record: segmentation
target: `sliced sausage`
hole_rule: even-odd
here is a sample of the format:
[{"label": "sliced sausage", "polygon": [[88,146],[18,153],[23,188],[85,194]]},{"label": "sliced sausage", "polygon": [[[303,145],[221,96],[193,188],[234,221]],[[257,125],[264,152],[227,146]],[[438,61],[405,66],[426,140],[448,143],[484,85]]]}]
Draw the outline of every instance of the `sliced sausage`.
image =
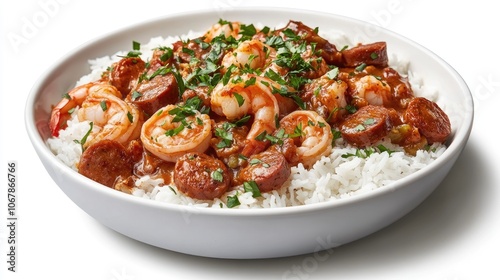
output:
[{"label": "sliced sausage", "polygon": [[202,153],[187,153],[178,159],[174,168],[174,181],[179,191],[183,192],[190,197],[203,200],[210,200],[221,197],[230,187],[232,183],[232,179],[231,174],[222,161]]},{"label": "sliced sausage", "polygon": [[[182,63],[189,63],[196,59],[202,62],[205,57],[211,50],[210,45],[205,44],[202,38],[194,39],[187,41],[189,42],[179,41],[173,43],[173,51]],[[217,57],[220,58],[222,57]]]},{"label": "sliced sausage", "polygon": [[133,174],[134,162],[124,146],[117,141],[109,140],[102,140],[88,147],[82,154],[78,167],[79,173],[91,179],[108,187],[113,188],[117,179],[125,179]]},{"label": "sliced sausage", "polygon": [[150,80],[145,80],[141,81],[134,90],[130,93],[128,98],[145,113],[150,116],[151,115],[161,108],[169,104],[175,104],[179,98],[179,92],[177,83],[175,77],[171,72],[164,75],[160,74],[155,76]]},{"label": "sliced sausage", "polygon": [[248,160],[248,165],[240,170],[238,174],[237,182],[242,185],[244,182],[255,181],[261,192],[269,192],[281,188],[291,174],[291,169],[284,155],[273,149],[269,149],[261,153],[251,156]]},{"label": "sliced sausage", "polygon": [[439,142],[443,142],[447,139],[451,132],[451,123],[446,113],[434,102],[422,97],[416,97],[410,101],[402,119],[407,123],[418,128],[421,134],[426,137],[427,141],[430,143]]},{"label": "sliced sausage", "polygon": [[373,65],[379,67],[387,67],[388,65],[387,46],[385,42],[375,42],[375,43],[359,45],[349,49],[342,51],[344,67],[356,67],[364,63],[367,65]]},{"label": "sliced sausage", "polygon": [[145,68],[145,62],[139,57],[127,57],[122,59],[113,65],[110,74],[109,79],[110,83],[118,89],[121,93],[123,98],[127,96],[137,83],[138,78],[143,72]]},{"label": "sliced sausage", "polygon": [[342,53],[338,51],[335,45],[331,43],[323,37],[319,36],[315,30],[299,21],[289,21],[287,25],[282,29],[277,32],[289,29],[299,36],[307,42],[316,44],[316,50],[320,51],[321,56],[328,64],[339,65],[342,61]]},{"label": "sliced sausage", "polygon": [[270,147],[270,149],[274,149],[285,157],[290,166],[296,166],[300,161],[299,155],[297,153],[297,146],[295,143],[294,139],[290,138],[284,138],[283,140],[282,138],[282,143],[278,145],[274,145]]},{"label": "sliced sausage", "polygon": [[387,135],[393,126],[393,122],[397,119],[396,112],[381,106],[372,105],[368,105],[361,108],[353,114],[348,116],[341,124],[340,129],[343,139],[349,143],[361,147],[369,146],[380,140]]}]

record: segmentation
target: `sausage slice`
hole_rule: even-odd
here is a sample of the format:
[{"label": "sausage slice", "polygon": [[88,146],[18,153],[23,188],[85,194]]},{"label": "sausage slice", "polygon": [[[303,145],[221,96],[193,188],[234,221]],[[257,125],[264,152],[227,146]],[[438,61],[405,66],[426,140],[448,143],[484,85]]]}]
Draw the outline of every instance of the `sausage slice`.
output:
[{"label": "sausage slice", "polygon": [[339,65],[342,61],[342,53],[338,51],[335,45],[331,43],[326,39],[318,35],[316,30],[306,25],[299,21],[294,21],[290,20],[286,26],[282,29],[277,32],[289,29],[293,31],[297,35],[301,38],[310,43],[316,44],[316,50],[320,52],[321,57],[329,64]]},{"label": "sausage slice", "polygon": [[440,142],[444,142],[451,133],[451,123],[446,113],[434,102],[422,97],[416,97],[410,101],[403,117],[405,122],[418,128],[420,133],[427,138],[428,143]]},{"label": "sausage slice", "polygon": [[232,182],[231,174],[223,162],[206,154],[200,153],[187,153],[178,159],[174,168],[174,181],[179,191],[183,192],[190,197],[203,200],[210,200],[221,197],[229,188]]},{"label": "sausage slice", "polygon": [[102,140],[90,146],[83,152],[78,167],[79,173],[91,179],[108,187],[113,188],[115,183],[118,179],[125,179],[133,174],[134,161],[123,145],[116,141],[110,140]]},{"label": "sausage slice", "polygon": [[121,93],[123,98],[127,96],[137,83],[138,78],[145,68],[145,62],[141,58],[137,57],[128,57],[122,59],[113,65],[110,74],[109,79],[111,84],[117,88]]},{"label": "sausage slice", "polygon": [[250,181],[255,181],[258,187],[261,192],[269,192],[281,188],[291,174],[291,169],[284,155],[277,151],[272,149],[269,149],[261,153],[251,156],[248,160],[248,165],[240,170],[237,180],[240,184]]},{"label": "sausage slice", "polygon": [[385,42],[376,42],[374,43],[361,45],[342,51],[343,59],[345,67],[356,67],[364,63],[367,65],[372,65],[380,67],[387,67],[388,65],[387,46]]},{"label": "sausage slice", "polygon": [[130,93],[128,98],[144,112],[148,115],[151,115],[161,108],[169,104],[174,104],[178,101],[179,95],[178,86],[175,77],[171,72],[164,75],[156,75],[150,80],[145,80],[138,84],[134,90]]},{"label": "sausage slice", "polygon": [[382,106],[368,105],[361,108],[353,114],[347,117],[345,121],[341,125],[340,129],[342,136],[348,143],[361,147],[369,146],[380,140],[387,135],[393,125],[393,121],[397,118],[394,114],[397,113]]}]

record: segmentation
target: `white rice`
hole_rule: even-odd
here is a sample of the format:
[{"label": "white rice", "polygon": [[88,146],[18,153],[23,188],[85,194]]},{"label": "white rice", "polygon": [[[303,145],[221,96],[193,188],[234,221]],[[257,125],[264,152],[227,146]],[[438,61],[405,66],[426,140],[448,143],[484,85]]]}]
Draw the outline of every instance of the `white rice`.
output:
[{"label": "white rice", "polygon": [[[338,139],[330,156],[321,158],[310,170],[305,169],[302,164],[292,168],[292,174],[288,180],[281,189],[267,193],[262,193],[261,197],[253,198],[252,193],[244,191],[242,187],[235,188],[220,198],[209,201],[197,200],[182,194],[174,185],[168,186],[164,185],[162,179],[153,179],[146,175],[135,182],[135,186],[132,190],[132,195],[162,202],[176,204],[191,205],[201,207],[227,207],[227,197],[237,195],[240,205],[233,208],[261,208],[284,207],[316,203],[335,200],[371,191],[377,188],[389,186],[397,180],[407,176],[421,169],[433,161],[445,151],[446,147],[441,144],[435,144],[427,151],[419,150],[415,156],[406,155],[401,147],[394,145],[387,141],[380,141],[384,146],[394,151],[390,155],[386,152],[371,154],[367,159],[354,156],[345,158],[341,155],[356,153],[357,148],[345,144],[342,139]],[[81,139],[89,129],[89,122],[79,122],[75,112],[66,129],[61,131],[59,137],[48,139],[47,144],[54,154],[65,164],[76,170],[82,152],[80,144],[74,142],[75,139]],[[416,96],[423,96],[432,100],[436,99],[437,91],[425,87],[421,78],[410,71],[409,63],[393,55],[389,60],[392,67],[401,73],[407,75]],[[84,84],[99,79],[108,66],[122,58],[118,57],[127,53],[119,52],[114,55],[95,59],[89,61],[91,72],[79,80],[76,85]],[[180,37],[155,37],[146,44],[141,45],[142,58],[146,61],[152,56],[152,49],[161,46],[169,46]],[[339,46],[347,45],[353,46],[346,36],[335,32],[331,34],[319,34]],[[200,33],[191,32],[180,38],[184,39],[199,37]]]}]

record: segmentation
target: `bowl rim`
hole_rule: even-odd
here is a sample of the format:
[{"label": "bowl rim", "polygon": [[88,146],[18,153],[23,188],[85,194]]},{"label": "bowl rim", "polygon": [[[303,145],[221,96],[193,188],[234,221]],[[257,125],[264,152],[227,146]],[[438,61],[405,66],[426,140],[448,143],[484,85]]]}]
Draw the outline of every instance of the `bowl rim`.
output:
[{"label": "bowl rim", "polygon": [[92,39],[61,56],[41,74],[32,87],[27,98],[25,108],[25,127],[31,142],[42,161],[44,159],[52,164],[59,170],[76,175],[74,179],[78,181],[83,187],[88,187],[105,196],[142,206],[183,213],[190,212],[200,215],[228,216],[253,216],[286,215],[331,209],[372,199],[400,189],[430,174],[436,169],[443,167],[447,162],[454,159],[456,155],[461,153],[467,142],[472,129],[474,114],[473,98],[470,90],[463,78],[453,67],[433,52],[420,44],[402,35],[387,29],[362,20],[332,13],[315,11],[303,9],[276,7],[238,7],[224,12],[230,13],[273,12],[287,12],[296,14],[317,15],[324,17],[332,17],[340,20],[357,24],[366,24],[376,28],[387,35],[410,44],[440,63],[454,77],[464,94],[466,104],[470,104],[470,110],[464,111],[462,126],[452,129],[452,139],[443,153],[437,159],[421,169],[388,185],[352,196],[323,202],[288,207],[236,209],[230,208],[204,207],[189,205],[181,205],[147,199],[128,194],[106,187],[80,174],[56,158],[46,144],[35,125],[36,121],[34,113],[36,101],[49,77],[54,74],[61,65],[80,52],[104,40],[109,36],[121,34],[135,28],[140,28],[163,21],[184,19],[188,17],[203,15],[218,14],[214,9],[203,9],[194,11],[182,12],[154,18],[129,25]]}]

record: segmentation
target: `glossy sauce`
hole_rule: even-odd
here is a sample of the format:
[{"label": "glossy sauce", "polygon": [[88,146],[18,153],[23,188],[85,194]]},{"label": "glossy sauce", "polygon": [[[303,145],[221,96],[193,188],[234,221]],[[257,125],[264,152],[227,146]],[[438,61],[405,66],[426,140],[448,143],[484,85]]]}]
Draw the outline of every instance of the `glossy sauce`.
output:
[{"label": "glossy sauce", "polygon": [[[120,158],[133,165],[132,169],[117,177],[114,186],[107,182],[108,186],[128,192],[135,186],[134,181],[147,175],[154,179],[162,179],[164,185],[175,185],[176,180],[189,197],[204,199],[212,199],[221,195],[221,191],[246,182],[257,181],[262,192],[278,189],[289,176],[291,167],[303,162],[298,152],[298,137],[305,135],[304,130],[327,126],[328,138],[336,131],[340,131],[347,143],[363,148],[385,137],[404,147],[407,153],[411,154],[431,143],[445,141],[451,131],[449,119],[435,103],[415,97],[408,79],[389,66],[385,42],[358,45],[343,51],[319,35],[317,31],[297,21],[290,21],[284,28],[265,33],[258,31],[250,39],[268,43],[278,37],[289,45],[276,43],[274,53],[269,45],[263,50],[271,57],[276,56],[265,69],[248,69],[248,65],[237,70],[233,76],[224,77],[228,72],[219,66],[224,56],[235,51],[238,45],[229,40],[220,45],[218,41],[207,40],[203,37],[174,43],[171,49],[165,48],[156,49],[148,63],[144,64],[140,59],[126,58],[111,66],[112,72],[104,74],[100,82],[117,86],[127,102],[139,108],[145,120],[171,105],[179,109],[191,100],[198,98],[202,107],[194,109],[200,114],[207,108],[210,120],[205,123],[183,123],[187,128],[192,125],[211,127],[210,143],[204,152],[190,151],[175,163],[159,158],[146,149],[151,137],[131,139],[126,148],[110,143],[103,145],[99,151],[105,148],[114,150],[120,157],[101,152],[100,157],[104,163]],[[291,126],[285,136],[279,129],[251,138],[252,124],[258,117],[256,111],[265,104],[271,108],[280,107],[272,123],[264,123],[269,127],[277,126],[281,120],[297,110],[314,111],[316,120]],[[216,104],[212,98],[217,84],[228,83],[229,78],[234,79],[228,84],[240,85],[227,90],[221,97],[230,96],[239,97],[237,91],[256,101],[255,107],[241,122],[215,113]],[[265,94],[256,87],[253,92],[244,92],[244,88],[255,86],[255,80],[264,81],[261,86],[286,81],[285,92],[274,92]],[[89,178],[102,178],[109,171],[99,168],[89,168]],[[277,58],[289,46],[288,52],[305,47],[293,57]],[[259,146],[255,153],[244,153],[257,142]],[[152,73],[172,67],[165,73],[152,77]],[[295,85],[290,77],[303,81],[301,85]],[[192,143],[193,139],[188,135],[184,141]],[[247,81],[231,82],[242,77]],[[90,154],[82,157],[87,160],[92,159]],[[275,69],[274,78],[268,69]],[[271,169],[265,161],[275,164]],[[221,106],[228,106],[235,103],[227,102]],[[206,184],[208,188],[201,187],[196,184]],[[200,70],[208,75],[197,75]],[[217,49],[221,46],[230,46],[225,49]],[[262,103],[271,100],[272,104]],[[298,65],[308,67],[294,68]],[[241,109],[236,106],[232,110]]]}]

